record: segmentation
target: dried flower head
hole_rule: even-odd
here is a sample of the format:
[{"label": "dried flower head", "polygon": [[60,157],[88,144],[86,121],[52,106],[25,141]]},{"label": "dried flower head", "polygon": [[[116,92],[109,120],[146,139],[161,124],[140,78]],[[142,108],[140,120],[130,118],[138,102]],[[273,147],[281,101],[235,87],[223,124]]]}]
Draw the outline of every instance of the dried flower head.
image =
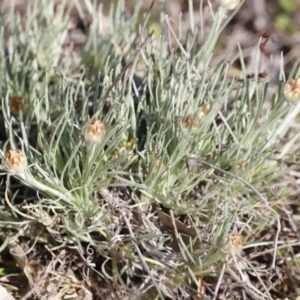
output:
[{"label": "dried flower head", "polygon": [[193,114],[188,114],[185,119],[184,126],[185,128],[189,128],[196,129],[198,127],[199,123],[199,118],[197,117]]},{"label": "dried flower head", "polygon": [[300,78],[296,78],[298,79],[289,79],[285,84],[283,88],[283,94],[288,101],[295,102],[299,100],[300,100]]},{"label": "dried flower head", "polygon": [[4,167],[10,172],[16,174],[23,172],[27,167],[28,166],[27,159],[23,151],[22,151],[18,149],[11,149],[7,151],[3,162]]},{"label": "dried flower head", "polygon": [[245,160],[241,160],[237,162],[236,167],[237,170],[242,170],[242,171],[246,169],[248,162]]},{"label": "dried flower head", "polygon": [[93,144],[99,143],[105,135],[106,131],[105,125],[100,120],[96,119],[95,119],[91,121],[91,122],[84,130],[84,138],[86,142]]},{"label": "dried flower head", "polygon": [[28,103],[26,99],[22,96],[17,95],[12,97],[11,97],[9,101],[9,105],[11,113],[15,115],[19,115],[20,111],[22,111],[22,113],[26,113],[28,109]]},{"label": "dried flower head", "polygon": [[236,234],[230,234],[226,239],[226,244],[223,250],[230,253],[230,254],[235,255],[239,254],[242,250],[242,239],[240,235]]},{"label": "dried flower head", "polygon": [[205,116],[207,116],[208,112],[209,113],[211,105],[209,105],[211,104],[207,102],[205,103],[201,106],[202,115],[203,114]]},{"label": "dried flower head", "polygon": [[233,10],[237,8],[240,5],[241,1],[242,0],[219,0],[220,5],[224,8],[229,10]]}]

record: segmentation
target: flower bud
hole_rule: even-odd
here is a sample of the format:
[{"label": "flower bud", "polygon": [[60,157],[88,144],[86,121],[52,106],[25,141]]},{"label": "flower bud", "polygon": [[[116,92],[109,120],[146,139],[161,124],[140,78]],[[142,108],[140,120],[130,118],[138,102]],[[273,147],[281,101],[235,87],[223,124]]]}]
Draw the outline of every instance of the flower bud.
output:
[{"label": "flower bud", "polygon": [[248,162],[245,160],[241,160],[239,161],[238,161],[236,165],[236,169],[239,170],[244,171],[246,169]]},{"label": "flower bud", "polygon": [[241,1],[242,0],[219,0],[219,4],[224,8],[228,10],[233,10],[235,9],[240,5]]},{"label": "flower bud", "polygon": [[207,116],[208,112],[209,113],[211,105],[209,105],[211,104],[207,102],[205,103],[201,106],[201,111],[204,116]]},{"label": "flower bud", "polygon": [[190,129],[188,128],[196,129],[198,127],[199,123],[199,118],[198,118],[193,114],[188,114],[185,119],[185,120],[184,124],[185,128]]},{"label": "flower bud", "polygon": [[12,173],[17,174],[22,172],[26,169],[28,165],[26,156],[25,156],[24,152],[18,149],[11,149],[7,151],[4,159],[3,164],[7,171],[11,172]]},{"label": "flower bud", "polygon": [[96,119],[92,121],[91,122],[85,129],[84,132],[84,138],[86,142],[93,144],[99,143],[102,139],[106,132],[105,126],[100,120]]},{"label": "flower bud", "polygon": [[230,253],[230,254],[235,255],[239,254],[242,250],[242,239],[240,235],[236,234],[230,234],[226,239],[226,244],[223,250]]},{"label": "flower bud", "polygon": [[19,115],[19,114],[21,110],[23,114],[27,112],[28,108],[28,103],[24,97],[17,95],[10,98],[9,103],[10,110],[13,115]]},{"label": "flower bud", "polygon": [[300,100],[300,78],[296,78],[298,79],[290,79],[284,84],[283,89],[283,94],[288,101],[293,102]]}]

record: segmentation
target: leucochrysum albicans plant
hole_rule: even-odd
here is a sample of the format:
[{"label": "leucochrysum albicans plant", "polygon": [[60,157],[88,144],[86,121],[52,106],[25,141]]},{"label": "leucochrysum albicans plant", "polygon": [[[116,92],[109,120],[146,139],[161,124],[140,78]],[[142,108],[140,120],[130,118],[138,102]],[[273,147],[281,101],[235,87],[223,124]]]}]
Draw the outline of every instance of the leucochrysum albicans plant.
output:
[{"label": "leucochrysum albicans plant", "polygon": [[[270,77],[248,79],[241,48],[237,55],[242,67],[240,76],[234,79],[228,75],[233,61],[225,63],[213,55],[220,35],[230,18],[230,10],[236,9],[241,1],[219,1],[220,6],[214,11],[208,6],[212,22],[208,27],[190,30],[183,40],[180,23],[177,31],[168,17],[161,11],[160,38],[150,31],[149,23],[138,32],[136,24],[141,3],[137,4],[131,18],[126,17],[123,0],[105,18],[100,10],[87,6],[91,19],[87,41],[82,52],[68,55],[69,49],[62,50],[61,43],[67,32],[67,21],[62,9],[55,10],[43,0],[45,4],[32,8],[37,18],[26,18],[25,30],[18,18],[8,46],[10,73],[5,69],[0,75],[0,88],[3,96],[1,116],[7,137],[2,143],[2,170],[7,176],[6,202],[10,205],[0,215],[0,222],[9,219],[21,223],[24,218],[42,223],[46,229],[41,243],[49,240],[53,241],[53,249],[72,247],[78,251],[78,258],[85,259],[92,248],[94,262],[86,261],[88,268],[100,264],[96,271],[116,288],[129,293],[128,286],[139,293],[174,298],[179,289],[188,286],[186,293],[198,288],[197,281],[203,274],[216,273],[233,257],[243,255],[242,248],[247,243],[260,246],[259,233],[268,226],[278,221],[279,213],[269,206],[268,198],[272,198],[271,187],[277,184],[276,162],[269,162],[279,138],[288,129],[299,103],[299,79],[286,79],[281,70],[279,84],[275,92],[269,92]],[[36,198],[28,204],[25,200],[28,191],[36,191]],[[0,52],[1,67],[7,64],[5,52]],[[22,184],[18,191],[13,190],[12,178]],[[45,32],[52,36],[55,42],[45,42]],[[136,64],[143,65],[142,75],[136,71]],[[77,72],[83,65],[86,69],[78,76]],[[41,45],[35,56],[33,50],[36,45]],[[8,234],[12,236],[17,232],[12,227]],[[189,0],[191,13],[194,8]],[[48,14],[47,8],[52,9],[52,14]],[[105,19],[110,26],[103,25]],[[13,204],[18,200],[18,208]]]}]

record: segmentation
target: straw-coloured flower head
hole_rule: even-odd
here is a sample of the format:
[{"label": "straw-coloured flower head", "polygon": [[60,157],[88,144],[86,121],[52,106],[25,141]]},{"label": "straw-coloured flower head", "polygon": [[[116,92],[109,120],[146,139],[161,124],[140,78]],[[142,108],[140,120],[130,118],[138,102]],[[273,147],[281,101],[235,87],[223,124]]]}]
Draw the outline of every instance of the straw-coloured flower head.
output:
[{"label": "straw-coloured flower head", "polygon": [[285,84],[283,88],[283,94],[288,101],[295,102],[300,100],[300,78],[296,78],[298,79],[289,79]]},{"label": "straw-coloured flower head", "polygon": [[209,113],[211,105],[209,105],[211,104],[207,102],[205,103],[201,106],[201,111],[204,116],[207,116],[208,112]]},{"label": "straw-coloured flower head", "polygon": [[239,170],[244,171],[246,169],[248,162],[245,160],[241,160],[239,161],[238,161],[236,165],[236,169]]},{"label": "straw-coloured flower head", "polygon": [[93,119],[90,124],[85,128],[84,133],[84,138],[86,142],[93,144],[99,143],[105,135],[106,131],[105,125],[100,120],[96,119]]},{"label": "straw-coloured flower head", "polygon": [[11,113],[15,115],[19,115],[20,111],[22,111],[22,113],[26,113],[28,109],[28,103],[26,99],[22,96],[17,95],[12,97],[9,100],[9,105]]},{"label": "straw-coloured flower head", "polygon": [[229,10],[233,10],[237,8],[240,5],[241,1],[242,0],[219,0],[220,5],[224,8]]},{"label": "straw-coloured flower head", "polygon": [[198,127],[199,123],[199,118],[197,117],[193,114],[188,114],[185,119],[184,126],[184,127],[188,129],[189,128],[196,129]]},{"label": "straw-coloured flower head", "polygon": [[223,250],[230,253],[230,254],[234,255],[238,255],[242,250],[242,239],[240,235],[236,234],[230,234],[226,239],[226,244]]},{"label": "straw-coloured flower head", "polygon": [[25,156],[24,152],[18,149],[11,149],[7,151],[4,159],[3,164],[7,171],[11,172],[12,173],[17,174],[22,172],[26,169],[28,165],[26,156]]}]

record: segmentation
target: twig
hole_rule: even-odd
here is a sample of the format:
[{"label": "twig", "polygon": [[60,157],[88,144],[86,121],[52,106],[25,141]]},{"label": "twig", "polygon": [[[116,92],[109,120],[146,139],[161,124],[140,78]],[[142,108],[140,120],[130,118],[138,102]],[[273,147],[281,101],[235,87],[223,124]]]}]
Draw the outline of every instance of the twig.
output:
[{"label": "twig", "polygon": [[[290,112],[288,113],[283,121],[277,129],[275,135],[273,136],[278,137],[283,137],[286,133],[291,123],[296,117],[299,114],[300,110],[300,102],[298,102],[295,106],[291,108]],[[270,145],[273,140],[272,138],[267,145],[267,147]],[[299,132],[298,134],[300,134]]]},{"label": "twig", "polygon": [[300,132],[298,132],[284,147],[280,154],[278,158],[280,159],[281,158],[287,153],[294,144],[299,138],[300,136]]},{"label": "twig", "polygon": [[[273,251],[272,249],[268,249],[266,250],[261,252],[255,253],[249,255],[249,258],[252,259],[259,256],[263,255],[267,253],[269,253]],[[296,242],[291,243],[283,245],[277,247],[277,250],[282,249],[289,247],[298,246],[300,245],[300,243],[297,239]]]},{"label": "twig", "polygon": [[239,273],[240,273],[241,279],[244,281],[247,276],[243,273],[241,268],[237,261],[236,256],[235,254],[232,254],[232,257]]},{"label": "twig", "polygon": [[262,201],[263,202],[267,205],[269,205],[267,199],[253,186],[239,176],[230,172],[224,170],[214,165],[202,160],[198,160],[198,162],[204,165],[214,169],[224,174],[228,175],[241,182],[248,187],[255,193],[257,194]]},{"label": "twig", "polygon": [[280,208],[282,209],[282,210],[286,215],[290,225],[291,225],[292,230],[293,230],[295,235],[296,235],[298,241],[300,241],[300,233],[296,225],[292,219],[291,215],[294,213],[288,211],[285,207]]},{"label": "twig", "polygon": [[226,263],[224,262],[219,276],[218,281],[215,288],[213,300],[215,300],[217,297],[218,293],[222,280],[223,279],[226,267]]},{"label": "twig", "polygon": [[[28,299],[34,294],[41,296],[39,292],[39,290],[42,284],[40,283],[44,283],[49,275],[56,264],[61,258],[58,254],[58,256],[56,255],[55,257],[52,253],[53,257],[50,263],[49,264],[41,277],[37,279],[34,285],[29,292],[24,295],[21,300],[26,300]],[[46,245],[46,248],[48,251],[47,247]]]},{"label": "twig", "polygon": [[[180,42],[175,33],[173,29],[170,24],[170,19],[168,15],[165,15],[165,20],[167,25],[175,40],[178,46],[188,61],[191,57],[190,56],[186,51]],[[193,64],[192,69],[201,81],[202,78],[197,69]]]},{"label": "twig", "polygon": [[257,277],[257,278],[261,285],[263,287],[269,298],[270,299],[272,300],[273,299],[269,292],[268,288],[266,286],[261,278],[261,277],[258,273],[253,265],[247,260],[241,257],[243,261],[247,263],[252,269]]},{"label": "twig", "polygon": [[151,39],[152,36],[154,32],[152,31],[147,37],[145,41],[140,45],[131,59],[127,64],[117,76],[114,80],[113,82],[107,90],[104,96],[104,99],[106,99],[112,90],[116,85],[117,83],[123,76],[126,72],[128,70],[134,65],[143,48],[146,46]]},{"label": "twig", "polygon": [[283,158],[277,158],[269,156],[267,156],[266,159],[275,161],[279,163],[283,163],[289,165],[300,166],[300,163],[295,162],[282,159]]},{"label": "twig", "polygon": [[233,139],[234,139],[235,143],[239,145],[239,143],[236,137],[232,131],[230,127],[225,118],[221,112],[222,111],[218,111],[218,113],[221,119],[225,126],[228,130]]},{"label": "twig", "polygon": [[[185,262],[188,263],[188,261],[184,251],[181,246],[179,240],[179,234],[177,229],[175,220],[173,211],[171,208],[170,213],[170,215],[172,223],[175,236],[177,240],[178,245],[182,256]],[[191,277],[196,285],[198,290],[202,289],[201,288],[199,285],[199,283],[196,278],[195,275],[189,266],[187,266]]]},{"label": "twig", "polygon": [[146,27],[148,21],[150,17],[151,11],[155,3],[155,0],[153,0],[148,9],[147,14],[143,23],[143,26],[140,34],[140,38],[138,43],[138,47],[140,48],[142,43],[142,37]]},{"label": "twig", "polygon": [[[282,159],[287,153],[294,144],[299,138],[300,136],[300,132],[298,132],[284,147],[280,154],[279,153],[278,157],[274,158],[270,158],[271,160],[278,161],[283,161]],[[291,162],[290,164],[297,165],[299,165],[300,164],[294,163]]]},{"label": "twig", "polygon": [[123,217],[127,226],[129,232],[130,238],[131,236],[132,241],[140,259],[144,269],[149,275],[153,283],[157,290],[159,296],[161,300],[164,300],[164,298],[157,283],[144,259],[144,258],[138,246],[138,244],[133,233],[130,223],[125,214],[126,213],[123,213]]},{"label": "twig", "polygon": [[[251,287],[246,284],[248,283],[241,282],[238,276],[231,270],[229,266],[227,266],[227,271],[234,280],[242,285],[246,293],[254,299],[259,300],[264,300],[267,298],[263,297],[262,297],[252,290],[250,289]],[[252,288],[254,288],[253,286]]]},{"label": "twig", "polygon": [[170,24],[170,19],[168,15],[165,15],[165,20],[167,25],[175,40],[177,44],[186,58],[189,60],[190,58],[190,56],[186,51],[180,42],[175,33],[173,29]]}]

